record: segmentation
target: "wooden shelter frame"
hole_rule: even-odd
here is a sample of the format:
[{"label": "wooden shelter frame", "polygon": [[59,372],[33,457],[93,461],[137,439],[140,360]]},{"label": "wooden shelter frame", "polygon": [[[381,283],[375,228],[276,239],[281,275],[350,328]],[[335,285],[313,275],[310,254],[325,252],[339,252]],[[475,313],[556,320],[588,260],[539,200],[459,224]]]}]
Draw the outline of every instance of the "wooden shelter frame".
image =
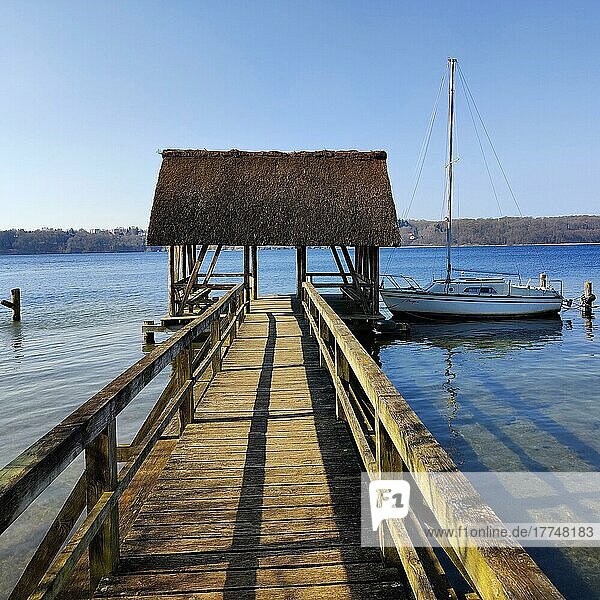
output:
[{"label": "wooden shelter frame", "polygon": [[[243,246],[243,272],[217,272],[216,268],[223,245],[216,245],[210,262],[205,265],[210,245],[183,244],[168,246],[168,302],[170,317],[190,317],[214,302],[210,297],[211,292],[231,290],[240,280],[244,282],[249,295],[248,299],[258,298],[258,247],[254,245]],[[379,315],[379,248],[375,246],[354,246],[354,257],[346,245],[329,246],[338,271],[309,271],[307,267],[307,246],[296,246],[296,294],[301,297],[303,283],[310,282],[317,288],[339,288],[344,298],[356,306],[356,313],[361,313],[366,318]],[[233,279],[237,281],[214,281],[220,279]]]}]

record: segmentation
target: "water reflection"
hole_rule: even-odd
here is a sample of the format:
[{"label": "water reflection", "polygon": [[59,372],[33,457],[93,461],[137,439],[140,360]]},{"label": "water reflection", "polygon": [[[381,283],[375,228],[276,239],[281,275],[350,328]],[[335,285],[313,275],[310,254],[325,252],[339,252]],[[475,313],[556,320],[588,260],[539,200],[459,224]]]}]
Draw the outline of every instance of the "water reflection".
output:
[{"label": "water reflection", "polygon": [[[560,340],[562,333],[563,323],[560,318],[550,319],[486,321],[448,322],[429,322],[412,324],[407,341],[415,342],[448,350],[476,350],[494,353],[500,355],[516,350],[531,348]],[[388,345],[397,343],[398,339],[381,337],[378,344],[382,349]]]},{"label": "water reflection", "polygon": [[11,338],[10,345],[13,352],[12,358],[16,364],[20,364],[22,362],[24,355],[24,342],[23,331],[22,326],[20,322],[13,322],[11,328]]},{"label": "water reflection", "polygon": [[[596,390],[598,369],[594,367],[594,352],[588,343],[594,339],[593,323],[585,320],[540,319],[528,320],[412,323],[409,336],[379,335],[372,339],[373,355],[416,412],[463,471],[595,471],[600,464],[600,450],[596,436],[591,431],[600,429],[596,408],[598,400],[597,393],[574,394],[575,389]],[[533,549],[529,551],[563,590],[577,590],[584,598],[597,598],[596,590],[600,589],[600,577],[598,573],[598,549]]]},{"label": "water reflection", "polygon": [[591,341],[595,340],[594,339],[594,331],[593,333],[594,326],[593,322],[594,318],[593,315],[592,317],[587,317],[583,319],[584,321],[585,333],[586,331],[586,337]]}]

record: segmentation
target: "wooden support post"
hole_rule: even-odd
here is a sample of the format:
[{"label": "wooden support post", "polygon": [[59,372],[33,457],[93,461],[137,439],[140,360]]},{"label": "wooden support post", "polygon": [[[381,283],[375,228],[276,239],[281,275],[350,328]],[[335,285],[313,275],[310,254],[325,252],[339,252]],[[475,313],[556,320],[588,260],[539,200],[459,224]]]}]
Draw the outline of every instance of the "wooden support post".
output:
[{"label": "wooden support post", "polygon": [[[114,490],[117,484],[116,429],[116,421],[113,417],[107,426],[85,449],[86,481],[86,496],[88,513],[90,512],[103,493]],[[114,571],[117,565],[119,557],[119,527],[118,502],[107,516],[100,529],[91,542],[89,548],[90,586],[91,592],[95,590],[100,579]]]},{"label": "wooden support post", "polygon": [[11,289],[11,299],[13,314],[13,321],[21,321],[21,292],[20,288]]},{"label": "wooden support post", "polygon": [[[211,323],[210,330],[210,349],[214,348],[219,342],[221,333],[220,329],[220,319],[217,319]],[[212,360],[212,370],[213,376],[221,371],[222,363],[222,350],[220,347],[215,354]]]},{"label": "wooden support post", "polygon": [[[243,266],[244,288],[244,301],[248,302],[251,300],[250,285],[250,247],[245,244],[243,254]],[[245,312],[250,312],[250,304],[248,304]]]},{"label": "wooden support post", "polygon": [[187,264],[189,265],[189,269],[193,268],[192,267],[195,263],[195,245],[188,244],[187,247]]},{"label": "wooden support post", "polygon": [[168,304],[169,316],[174,316],[177,311],[175,296],[175,289],[174,285],[176,280],[175,261],[175,246],[172,245],[168,247]]},{"label": "wooden support post", "polygon": [[375,246],[370,247],[371,253],[371,271],[370,275],[373,285],[372,314],[377,315],[379,312],[380,278],[380,258],[379,247]]},{"label": "wooden support post", "polygon": [[258,296],[258,257],[257,246],[253,245],[251,248],[251,298],[255,300]]},{"label": "wooden support post", "polygon": [[[401,458],[390,437],[381,422],[377,413],[375,416],[375,434],[376,458],[378,473],[380,478],[401,478],[401,474],[404,469]],[[381,556],[383,560],[393,563],[397,561],[397,552],[394,551],[393,542],[385,524],[383,522],[379,529],[379,539]]]},{"label": "wooden support post", "polygon": [[306,246],[296,246],[296,263],[297,285],[297,297],[300,298],[302,297],[302,284],[306,281],[306,277],[307,251]]},{"label": "wooden support post", "polygon": [[181,271],[181,245],[174,245],[174,254],[175,276],[175,282],[179,282],[182,278]]},{"label": "wooden support post", "polygon": [[[144,344],[148,345],[155,344],[155,332],[153,331],[144,331],[143,335],[144,343]],[[154,321],[150,320],[146,320],[142,323],[145,325],[153,325]]]},{"label": "wooden support post", "polygon": [[187,260],[187,245],[183,244],[180,248],[181,271],[181,279],[185,279],[188,275]]},{"label": "wooden support post", "polygon": [[583,317],[590,318],[592,317],[593,309],[593,303],[596,299],[594,292],[593,294],[592,282],[588,280],[584,282],[584,292],[581,298],[581,312]]},{"label": "wooden support post", "polygon": [[[320,312],[318,312],[317,320],[317,324],[318,330],[317,334],[320,339],[324,339],[323,330],[324,326]],[[324,365],[324,359],[321,352],[319,352],[319,366],[322,368]]]},{"label": "wooden support post", "polygon": [[354,262],[355,268],[357,274],[363,276],[365,275],[364,262],[364,246],[355,246],[354,258]]},{"label": "wooden support post", "polygon": [[228,346],[231,346],[237,334],[237,319],[236,314],[239,307],[239,302],[237,298],[232,300],[229,306],[229,323],[233,323],[228,337]]},{"label": "wooden support post", "polygon": [[19,288],[15,288],[11,290],[11,301],[4,300],[0,301],[0,304],[9,308],[13,310],[13,317],[12,317],[14,321],[21,321],[21,296]]}]

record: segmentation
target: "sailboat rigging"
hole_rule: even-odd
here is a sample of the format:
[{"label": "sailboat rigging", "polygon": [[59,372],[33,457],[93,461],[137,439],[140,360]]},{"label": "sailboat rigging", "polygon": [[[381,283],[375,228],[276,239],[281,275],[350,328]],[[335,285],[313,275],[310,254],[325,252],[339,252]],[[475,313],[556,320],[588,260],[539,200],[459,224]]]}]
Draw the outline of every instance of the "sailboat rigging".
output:
[{"label": "sailboat rigging", "polygon": [[[434,279],[428,287],[422,288],[412,277],[384,275],[380,293],[386,305],[393,315],[405,317],[472,318],[486,318],[544,316],[559,313],[563,304],[562,288],[558,291],[552,287],[545,274],[540,275],[540,286],[523,285],[520,280],[517,284],[502,277],[507,273],[497,273],[492,277],[480,277],[484,274],[493,275],[482,271],[474,271],[475,276],[465,278],[463,270],[461,277],[453,278],[452,255],[452,231],[454,182],[455,98],[455,75],[457,64],[457,58],[448,58],[448,120],[447,135],[448,149],[446,171],[446,203],[447,207],[446,226],[446,274],[444,279]],[[398,278],[402,279],[409,286],[399,284]],[[391,283],[392,287],[385,287],[386,282]]]}]

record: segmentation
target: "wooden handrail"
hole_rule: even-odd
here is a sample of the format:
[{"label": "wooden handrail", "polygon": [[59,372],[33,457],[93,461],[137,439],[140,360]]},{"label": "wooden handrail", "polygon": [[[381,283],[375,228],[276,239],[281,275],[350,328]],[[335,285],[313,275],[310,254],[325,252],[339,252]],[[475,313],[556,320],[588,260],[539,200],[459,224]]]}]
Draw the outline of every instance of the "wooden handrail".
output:
[{"label": "wooden handrail", "polygon": [[[441,527],[450,529],[469,524],[469,519],[475,506],[488,523],[500,526],[501,522],[412,409],[406,401],[341,319],[320,295],[311,283],[303,283],[303,307],[313,331],[318,338],[321,353],[333,379],[343,414],[349,425],[368,472],[373,476],[395,470],[387,457],[393,452],[398,458],[398,467],[411,472],[422,496]],[[459,562],[458,566],[483,599],[531,599],[541,600],[558,599],[563,597],[527,553],[519,546],[506,545],[496,548],[459,546],[455,538],[450,538],[449,556]],[[372,405],[375,413],[376,455],[365,446],[366,436],[358,431],[359,423],[349,398],[349,374],[340,373],[339,362],[347,363],[347,367]],[[325,327],[333,353],[323,341]]]},{"label": "wooden handrail", "polygon": [[[215,366],[217,354],[220,362],[224,342],[235,334],[238,320],[243,320],[246,306],[244,284],[240,283],[231,289],[200,315],[115,379],[0,471],[0,535],[81,452],[86,451],[86,470],[57,519],[62,519],[67,512],[73,524],[83,509],[81,489],[86,489],[88,517],[58,556],[54,557],[67,537],[54,522],[42,544],[45,551],[36,553],[11,595],[11,599],[27,597],[37,588],[36,598],[55,598],[83,552],[90,547],[90,578],[92,587],[99,577],[115,566],[118,555],[118,499],[178,411],[182,429],[191,421],[194,409],[193,386],[209,366]],[[176,370],[130,446],[116,446],[115,419],[140,391],[169,364],[175,365]],[[195,344],[199,336],[215,329],[223,318],[227,321],[224,332],[207,343]],[[115,469],[120,456],[129,460],[117,477]]]}]

